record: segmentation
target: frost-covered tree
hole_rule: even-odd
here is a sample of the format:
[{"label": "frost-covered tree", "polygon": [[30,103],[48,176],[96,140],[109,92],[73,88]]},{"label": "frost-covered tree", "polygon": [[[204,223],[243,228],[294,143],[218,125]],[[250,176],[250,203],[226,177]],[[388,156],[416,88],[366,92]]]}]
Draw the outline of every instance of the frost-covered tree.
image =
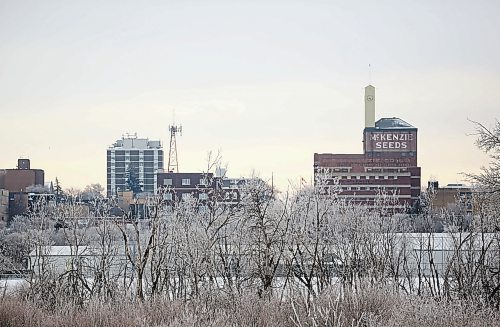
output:
[{"label": "frost-covered tree", "polygon": [[283,266],[285,251],[287,247],[290,228],[290,217],[287,211],[288,201],[288,195],[281,199],[277,196],[275,188],[259,178],[254,177],[247,181],[245,185],[241,190],[241,202],[243,218],[243,228],[248,246],[248,255],[251,261],[251,267],[252,275],[256,277],[260,282],[257,290],[259,296],[265,298],[270,298],[278,276]]},{"label": "frost-covered tree", "polygon": [[472,180],[484,187],[484,191],[494,194],[500,194],[500,122],[497,120],[493,128],[489,128],[478,122],[473,122],[475,126],[477,139],[476,142],[477,147],[490,155],[491,161],[489,165],[481,168],[481,172],[477,174],[467,174]]},{"label": "frost-covered tree", "polygon": [[80,198],[84,201],[100,200],[103,199],[104,187],[98,183],[94,183],[96,184],[91,184],[86,186],[80,195]]}]

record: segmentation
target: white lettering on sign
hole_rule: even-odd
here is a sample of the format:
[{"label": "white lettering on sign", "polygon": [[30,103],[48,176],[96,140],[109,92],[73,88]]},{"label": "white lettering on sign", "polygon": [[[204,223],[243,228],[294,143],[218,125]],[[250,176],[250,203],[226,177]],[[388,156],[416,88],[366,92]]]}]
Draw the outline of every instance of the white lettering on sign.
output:
[{"label": "white lettering on sign", "polygon": [[369,141],[367,149],[370,149],[376,151],[412,151],[412,148],[416,146],[414,142],[415,138],[414,134],[406,132],[377,132],[373,133],[370,133],[368,137]]},{"label": "white lettering on sign", "polygon": [[407,142],[376,142],[375,144],[375,148],[378,149],[401,149],[403,150],[408,148]]},{"label": "white lettering on sign", "polygon": [[412,141],[413,139],[413,135],[408,133],[404,134],[392,133],[374,133],[370,135],[370,140],[375,141]]}]

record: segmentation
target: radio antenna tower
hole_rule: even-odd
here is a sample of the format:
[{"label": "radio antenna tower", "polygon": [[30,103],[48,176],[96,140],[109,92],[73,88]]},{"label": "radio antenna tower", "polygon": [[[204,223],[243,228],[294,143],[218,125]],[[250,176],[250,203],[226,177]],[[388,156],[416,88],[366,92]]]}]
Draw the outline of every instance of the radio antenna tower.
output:
[{"label": "radio antenna tower", "polygon": [[173,172],[177,173],[179,172],[178,161],[177,151],[176,138],[176,134],[179,133],[182,135],[182,126],[181,126],[171,125],[173,126],[169,126],[170,136],[170,141],[169,156],[167,170],[169,172]]}]

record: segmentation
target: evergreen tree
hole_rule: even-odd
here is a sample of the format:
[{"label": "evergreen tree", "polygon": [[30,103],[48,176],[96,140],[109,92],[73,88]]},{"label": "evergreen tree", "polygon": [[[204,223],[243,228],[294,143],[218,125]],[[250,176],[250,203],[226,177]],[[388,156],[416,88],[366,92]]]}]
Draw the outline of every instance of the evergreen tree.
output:
[{"label": "evergreen tree", "polygon": [[53,192],[54,192],[57,205],[59,202],[60,204],[61,199],[63,196],[63,191],[59,181],[57,177],[55,179],[55,184]]},{"label": "evergreen tree", "polygon": [[139,181],[138,170],[135,166],[131,165],[130,164],[127,168],[126,173],[126,181],[127,189],[128,191],[132,191],[134,195],[135,195],[142,192],[142,186],[140,180]]}]

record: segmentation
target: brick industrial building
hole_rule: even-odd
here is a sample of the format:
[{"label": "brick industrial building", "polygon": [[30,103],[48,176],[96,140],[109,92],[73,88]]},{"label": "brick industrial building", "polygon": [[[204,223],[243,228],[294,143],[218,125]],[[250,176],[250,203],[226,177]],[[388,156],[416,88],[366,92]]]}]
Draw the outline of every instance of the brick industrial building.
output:
[{"label": "brick industrial building", "polygon": [[320,175],[324,173],[328,176],[338,179],[340,190],[339,197],[358,203],[373,205],[378,193],[386,193],[394,196],[396,200],[395,207],[405,208],[415,205],[420,195],[421,169],[417,163],[417,128],[398,118],[382,118],[375,122],[375,88],[370,85],[365,88],[365,126],[363,134],[363,154],[357,154],[314,154],[314,167],[315,181],[319,181]]}]

